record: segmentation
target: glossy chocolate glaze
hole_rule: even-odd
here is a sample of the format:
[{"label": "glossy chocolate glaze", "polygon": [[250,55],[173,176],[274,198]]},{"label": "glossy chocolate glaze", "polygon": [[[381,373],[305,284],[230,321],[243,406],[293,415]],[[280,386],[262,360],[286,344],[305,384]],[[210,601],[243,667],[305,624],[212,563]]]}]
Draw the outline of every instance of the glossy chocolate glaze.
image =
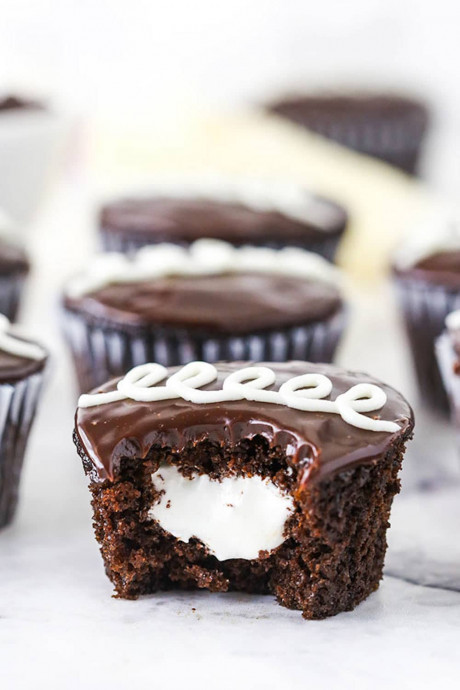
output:
[{"label": "glossy chocolate glaze", "polygon": [[292,243],[302,246],[305,241],[320,240],[328,236],[340,235],[344,231],[348,216],[343,208],[329,200],[321,199],[328,217],[323,226],[311,221],[301,222],[274,211],[270,212],[257,211],[240,204],[227,204],[213,200],[197,199],[174,199],[157,197],[148,199],[124,199],[110,203],[101,210],[100,224],[104,231],[125,233],[154,242],[168,241],[190,243],[201,238],[217,238],[235,245],[248,244]]},{"label": "glossy chocolate glaze", "polygon": [[5,275],[21,273],[26,274],[29,270],[30,266],[25,251],[16,245],[8,242],[3,239],[0,239],[0,276]]},{"label": "glossy chocolate glaze", "polygon": [[142,282],[113,284],[78,298],[65,298],[66,307],[100,319],[135,327],[145,327],[156,325],[200,330],[210,333],[222,334],[249,333],[269,329],[303,325],[314,321],[326,319],[336,313],[343,305],[338,289],[331,284],[306,280],[282,275],[252,274],[224,274],[220,275],[187,277],[180,276]]},{"label": "glossy chocolate glaze", "polygon": [[39,360],[31,359],[17,356],[0,350],[0,384],[9,383],[13,383],[22,380],[35,373],[43,370],[46,362],[47,355],[45,351],[43,353],[43,359]]},{"label": "glossy chocolate glaze", "polygon": [[422,259],[409,268],[403,270],[396,268],[396,273],[404,277],[409,277],[444,286],[454,289],[460,289],[460,250],[450,250],[437,252]]},{"label": "glossy chocolate glaze", "polygon": [[[302,471],[301,482],[316,480],[362,463],[377,462],[400,436],[409,437],[413,427],[413,413],[408,403],[397,391],[364,374],[348,372],[332,365],[298,362],[276,363],[262,363],[276,371],[276,385],[270,388],[277,391],[279,386],[293,376],[314,372],[325,374],[333,381],[332,399],[359,382],[371,382],[383,387],[388,397],[385,407],[372,415],[398,423],[402,430],[394,434],[361,430],[344,422],[339,415],[316,412],[303,412],[281,405],[244,401],[207,404],[195,404],[182,399],[144,403],[130,399],[93,407],[77,409],[75,421],[77,439],[94,467],[93,477],[96,481],[111,480],[117,475],[121,458],[145,458],[152,446],[169,447],[180,453],[189,444],[195,444],[203,440],[232,445],[242,440],[260,435],[266,438],[271,446],[280,446],[288,458],[288,462]],[[217,363],[218,380],[205,389],[221,389],[223,380],[230,372],[253,363]],[[116,389],[117,379],[102,386],[98,391],[107,391]],[[177,368],[170,368],[170,373],[176,372]]]}]

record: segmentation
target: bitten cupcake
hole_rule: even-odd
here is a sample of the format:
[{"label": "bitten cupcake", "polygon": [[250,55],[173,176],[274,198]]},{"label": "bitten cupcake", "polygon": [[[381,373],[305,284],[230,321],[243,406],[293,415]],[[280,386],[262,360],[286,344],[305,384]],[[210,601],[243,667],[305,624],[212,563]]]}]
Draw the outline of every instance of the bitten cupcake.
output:
[{"label": "bitten cupcake", "polygon": [[158,245],[141,249],[133,256],[109,254],[99,256],[83,274],[69,283],[65,291],[64,308],[66,333],[74,357],[80,389],[85,392],[112,377],[121,375],[133,366],[154,360],[166,366],[184,364],[195,359],[214,361],[222,359],[267,359],[278,361],[294,358],[315,361],[332,361],[344,325],[345,310],[340,288],[340,272],[319,255],[296,249],[277,250],[251,247],[235,248],[227,243],[214,240],[199,240],[188,248],[172,245]]},{"label": "bitten cupcake", "polygon": [[319,254],[332,261],[347,224],[347,213],[342,207],[330,200],[314,195],[300,185],[253,179],[228,179],[214,177],[158,182],[143,196],[114,200],[103,207],[100,214],[100,230],[104,248],[111,251],[131,251],[150,244],[165,242],[187,245],[201,238],[213,238],[226,241],[235,246],[250,245],[280,248],[287,246],[299,247]]},{"label": "bitten cupcake", "polygon": [[442,383],[434,350],[436,338],[441,334],[447,315],[460,307],[460,221],[453,219],[440,223],[437,234],[433,231],[427,236],[423,234],[402,246],[394,263],[394,273],[400,301],[403,312],[422,399],[436,410],[447,411],[448,407],[444,387]]},{"label": "bitten cupcake", "polygon": [[0,320],[0,491],[0,527],[7,525],[13,518],[17,504],[20,478],[27,441],[35,413],[41,389],[47,354],[41,346],[19,335],[2,314]]},{"label": "bitten cupcake", "polygon": [[400,487],[398,476],[406,444],[414,425],[412,410],[400,393],[365,374],[346,371],[331,365],[304,362],[270,363],[217,363],[193,362],[178,370],[148,363],[80,398],[75,421],[74,441],[90,481],[96,538],[100,545],[106,572],[120,597],[130,598],[171,588],[205,588],[214,592],[235,591],[274,595],[281,605],[302,611],[305,618],[322,618],[352,609],[380,586],[391,504]]},{"label": "bitten cupcake", "polygon": [[11,321],[15,320],[18,310],[21,295],[30,266],[25,251],[21,248],[7,239],[0,236],[0,313],[5,315]]},{"label": "bitten cupcake", "polygon": [[416,173],[421,149],[429,121],[429,114],[425,105],[412,99],[390,94],[314,94],[282,100],[269,106],[269,110],[355,151],[380,159],[412,174]]}]

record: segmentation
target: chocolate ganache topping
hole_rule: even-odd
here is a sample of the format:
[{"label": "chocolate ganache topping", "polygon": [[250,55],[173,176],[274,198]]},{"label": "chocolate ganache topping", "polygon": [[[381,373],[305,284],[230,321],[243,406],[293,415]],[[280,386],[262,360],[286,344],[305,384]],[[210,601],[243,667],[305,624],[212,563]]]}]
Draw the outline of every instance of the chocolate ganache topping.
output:
[{"label": "chocolate ganache topping", "polygon": [[[410,437],[413,426],[413,414],[409,405],[398,392],[365,374],[345,371],[333,365],[317,364],[296,361],[284,363],[258,363],[254,366],[270,367],[276,376],[274,384],[266,387],[266,391],[278,391],[281,385],[294,377],[306,374],[321,374],[327,376],[333,385],[327,400],[333,400],[356,385],[362,383],[376,384],[386,393],[386,402],[377,412],[365,413],[367,417],[395,423],[399,429],[391,432],[359,428],[345,421],[340,415],[322,411],[303,411],[283,404],[254,401],[244,399],[202,404],[181,398],[143,402],[128,398],[77,409],[75,421],[77,438],[83,452],[92,464],[94,481],[113,480],[117,474],[122,458],[145,458],[152,446],[169,447],[180,453],[187,446],[204,440],[233,445],[242,440],[261,436],[267,439],[269,445],[283,448],[290,463],[302,470],[302,481],[316,480],[362,463],[376,462],[397,439]],[[242,362],[226,363],[216,363],[217,379],[201,390],[221,390],[224,381],[230,374],[255,363]],[[97,389],[93,393],[116,391],[119,378]],[[179,367],[167,369],[168,376],[178,371]]]},{"label": "chocolate ganache topping", "polygon": [[4,315],[0,315],[0,384],[15,383],[24,379],[33,374],[43,370],[47,359],[47,353],[42,347],[18,334],[16,328],[11,326],[8,320]]},{"label": "chocolate ganache topping", "polygon": [[64,301],[67,308],[94,317],[126,326],[143,327],[158,325],[169,327],[181,327],[219,334],[249,333],[266,329],[291,327],[329,318],[342,308],[342,300],[337,287],[331,284],[281,275],[247,273],[218,275],[175,276],[130,283],[112,283],[90,293],[75,298],[67,296]]},{"label": "chocolate ganache topping", "polygon": [[235,245],[251,243],[256,244],[266,244],[281,242],[301,245],[306,241],[322,240],[325,234],[338,235],[344,231],[347,220],[347,215],[343,208],[331,201],[318,197],[312,197],[311,215],[306,214],[304,219],[290,217],[279,210],[264,210],[253,208],[243,203],[233,203],[203,198],[169,198],[160,196],[149,198],[138,198],[124,199],[107,204],[101,211],[100,224],[105,231],[128,232],[134,237],[159,242],[171,241],[189,243],[201,238],[210,237],[227,241]]},{"label": "chocolate ganache topping", "polygon": [[410,277],[456,289],[460,288],[460,249],[452,249],[444,251],[438,251],[422,258],[412,265],[403,270],[397,268],[396,270],[399,275]]}]

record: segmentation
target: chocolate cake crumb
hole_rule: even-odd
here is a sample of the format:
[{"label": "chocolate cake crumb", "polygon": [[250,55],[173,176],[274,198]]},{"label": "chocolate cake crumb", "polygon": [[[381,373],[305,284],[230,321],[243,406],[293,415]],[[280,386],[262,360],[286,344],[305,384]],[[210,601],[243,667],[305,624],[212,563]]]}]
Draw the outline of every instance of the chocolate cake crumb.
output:
[{"label": "chocolate cake crumb", "polygon": [[[262,436],[244,440],[233,446],[206,441],[190,444],[180,453],[169,447],[153,446],[146,458],[122,458],[114,481],[90,481],[96,538],[99,543],[107,574],[113,583],[117,597],[134,599],[141,595],[169,589],[207,589],[214,592],[236,591],[274,595],[281,606],[301,610],[306,619],[319,619],[352,609],[378,587],[382,574],[391,502],[401,486],[398,477],[405,445],[412,431],[411,426],[390,445],[384,457],[323,477],[317,481],[299,482],[302,469],[278,447],[272,448]],[[158,496],[151,477],[161,463],[174,464],[184,476],[206,474],[217,481],[229,476],[259,476],[270,479],[294,497],[294,511],[285,526],[285,541],[270,553],[261,552],[256,560],[234,559],[219,561],[198,539],[192,538],[186,543],[174,537],[148,516],[148,512]],[[91,465],[75,433],[74,438],[87,473]]]}]

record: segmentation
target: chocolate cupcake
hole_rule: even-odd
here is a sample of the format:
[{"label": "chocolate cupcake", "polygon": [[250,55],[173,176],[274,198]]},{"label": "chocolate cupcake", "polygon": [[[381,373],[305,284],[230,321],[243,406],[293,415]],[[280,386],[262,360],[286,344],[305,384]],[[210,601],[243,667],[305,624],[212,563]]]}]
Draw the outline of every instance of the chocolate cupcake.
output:
[{"label": "chocolate cupcake", "polygon": [[437,235],[432,234],[428,237],[423,235],[404,246],[400,251],[394,263],[394,274],[412,353],[422,400],[435,410],[448,411],[448,403],[434,351],[436,337],[440,335],[444,328],[445,319],[449,313],[460,307],[460,223],[454,219],[439,228]]},{"label": "chocolate cupcake", "polygon": [[382,572],[391,504],[400,487],[398,476],[406,443],[413,433],[413,410],[399,393],[365,374],[352,373],[330,365],[303,362],[269,363],[217,363],[193,362],[179,370],[148,363],[80,398],[76,415],[74,441],[90,481],[95,531],[108,575],[119,597],[132,598],[170,588],[205,588],[215,592],[234,591],[274,595],[281,605],[302,611],[305,618],[322,618],[352,609],[378,587]]},{"label": "chocolate cupcake", "polygon": [[27,257],[23,249],[4,238],[0,238],[0,313],[3,314],[11,321],[15,320],[18,310],[20,298],[24,283],[30,267]]},{"label": "chocolate cupcake", "polygon": [[1,405],[0,434],[0,527],[7,525],[13,518],[17,504],[20,478],[26,446],[40,393],[47,356],[43,348],[19,335],[4,316],[0,316],[0,397]]},{"label": "chocolate cupcake", "polygon": [[265,180],[230,180],[217,177],[206,179],[172,180],[154,185],[147,195],[111,201],[102,208],[100,215],[100,230],[104,248],[110,251],[129,251],[160,242],[169,242],[186,246],[201,238],[213,238],[223,240],[235,246],[249,245],[282,248],[286,246],[297,247],[318,253],[332,261],[347,224],[347,215],[344,209],[332,201],[312,194],[302,186]]},{"label": "chocolate cupcake", "polygon": [[412,99],[390,94],[314,94],[282,100],[269,106],[269,110],[325,137],[353,150],[382,160],[408,173],[416,173],[422,144],[428,127],[429,119],[428,111],[425,105]]},{"label": "chocolate cupcake", "polygon": [[339,271],[320,256],[297,249],[277,250],[251,247],[235,248],[226,243],[214,240],[199,240],[188,248],[171,245],[158,245],[141,249],[133,258],[120,254],[101,255],[86,273],[70,282],[65,292],[64,305],[66,333],[74,357],[80,389],[85,392],[110,378],[124,374],[130,367],[154,360],[168,366],[183,364],[196,359],[209,360],[263,358],[278,361],[294,358],[315,361],[332,361],[344,325],[345,309],[339,286]]}]

